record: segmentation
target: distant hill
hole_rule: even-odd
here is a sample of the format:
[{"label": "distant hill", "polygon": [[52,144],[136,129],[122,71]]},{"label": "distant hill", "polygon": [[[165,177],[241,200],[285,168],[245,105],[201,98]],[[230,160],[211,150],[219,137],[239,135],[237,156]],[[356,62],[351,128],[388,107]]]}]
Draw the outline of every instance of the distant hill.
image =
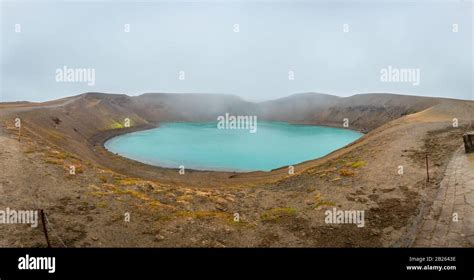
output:
[{"label": "distant hill", "polygon": [[386,94],[362,94],[344,98],[332,95],[317,93],[306,93],[296,94],[283,98],[257,103],[248,102],[236,96],[215,94],[179,94],[149,93],[134,97],[129,97],[134,111],[149,122],[170,121],[209,121],[216,120],[217,116],[227,113],[243,115],[256,115],[262,120],[284,121],[298,123],[317,124],[335,126],[342,126],[343,119],[348,118],[352,128],[367,132],[389,121],[405,115],[421,111],[437,104],[440,99],[435,98]]},{"label": "distant hill", "polygon": [[238,96],[219,94],[176,94],[154,93],[148,93],[136,97],[132,97],[135,105],[134,109],[140,111],[141,115],[151,122],[168,121],[203,121],[216,120],[217,116],[227,113],[234,114],[256,114],[257,110],[257,105],[253,103],[245,101]]},{"label": "distant hill", "polygon": [[[122,94],[111,94],[91,92],[63,99],[63,103],[56,101],[46,102],[43,109],[40,103],[34,105],[39,108],[35,110],[36,122],[41,123],[45,122],[50,123],[51,116],[55,116],[63,120],[61,127],[69,125],[76,128],[84,126],[84,132],[93,127],[95,131],[119,127],[125,118],[129,118],[136,125],[156,124],[165,121],[215,121],[218,116],[226,113],[238,115],[257,115],[260,120],[286,121],[296,123],[317,124],[341,127],[344,119],[349,119],[351,128],[367,132],[389,121],[405,115],[418,112],[440,103],[444,99],[436,98],[388,94],[361,94],[348,97],[340,97],[332,95],[317,93],[301,93],[274,100],[256,103],[246,101],[237,96],[221,94],[186,94],[148,93],[138,96],[129,96]],[[42,114],[42,110],[49,111]]]}]

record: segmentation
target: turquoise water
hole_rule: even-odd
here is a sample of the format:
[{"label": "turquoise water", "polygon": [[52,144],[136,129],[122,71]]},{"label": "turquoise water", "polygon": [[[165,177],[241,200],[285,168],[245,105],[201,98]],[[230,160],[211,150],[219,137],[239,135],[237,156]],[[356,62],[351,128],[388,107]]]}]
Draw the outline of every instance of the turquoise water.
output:
[{"label": "turquoise water", "polygon": [[283,166],[296,164],[304,161],[321,157],[352,142],[362,136],[360,133],[350,130],[317,126],[296,125],[280,122],[267,122],[259,121],[256,133],[251,133],[247,130],[233,130],[217,129],[217,123],[162,123],[159,128],[131,133],[115,137],[105,143],[105,147],[113,153],[145,163],[158,166],[176,168],[182,165],[187,169],[214,170],[251,171],[260,170],[267,171]]}]

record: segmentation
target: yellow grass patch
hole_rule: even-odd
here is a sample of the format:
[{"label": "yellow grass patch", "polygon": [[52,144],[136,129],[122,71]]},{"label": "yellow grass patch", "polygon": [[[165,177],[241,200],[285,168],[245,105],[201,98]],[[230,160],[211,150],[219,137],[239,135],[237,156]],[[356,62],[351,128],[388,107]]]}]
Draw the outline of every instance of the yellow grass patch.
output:
[{"label": "yellow grass patch", "polygon": [[146,182],[146,181],[136,178],[117,178],[119,179],[115,179],[115,182],[120,185],[125,186],[140,185]]},{"label": "yellow grass patch", "polygon": [[124,125],[121,123],[114,120],[111,120],[111,122],[109,126],[109,129],[120,129],[124,128]]},{"label": "yellow grass patch", "polygon": [[334,167],[332,168],[331,168],[320,170],[317,168],[312,168],[308,170],[308,174],[313,175],[326,174],[323,176],[325,176],[329,173],[336,171],[337,169],[338,168]]},{"label": "yellow grass patch", "polygon": [[356,173],[348,169],[343,168],[345,169],[341,169],[339,172],[340,175],[343,176],[354,176],[355,174]]},{"label": "yellow grass patch", "polygon": [[48,130],[47,133],[47,135],[50,139],[55,140],[61,140],[65,139],[65,136],[62,134],[53,130]]},{"label": "yellow grass patch", "polygon": [[81,165],[74,165],[75,167],[75,173],[78,174],[82,174],[84,171],[84,167]]},{"label": "yellow grass patch", "polygon": [[175,208],[168,205],[166,205],[157,200],[153,200],[146,204],[152,208],[160,208],[162,207]]},{"label": "yellow grass patch", "polygon": [[98,203],[97,202],[97,207],[100,208],[106,208],[107,207],[107,203],[103,201],[102,201]]},{"label": "yellow grass patch", "polygon": [[323,206],[335,206],[336,204],[334,202],[330,201],[324,200],[322,195],[319,192],[316,196],[315,194],[315,199],[316,203],[314,207],[317,208]]},{"label": "yellow grass patch", "polygon": [[179,202],[181,201],[188,202],[192,201],[194,198],[194,196],[189,194],[185,194],[185,195],[180,196],[176,198],[176,201]]},{"label": "yellow grass patch", "polygon": [[297,212],[295,208],[287,207],[283,207],[285,208],[275,208],[264,211],[261,215],[261,220],[264,221],[277,221],[285,217],[288,217],[295,216]]},{"label": "yellow grass patch", "polygon": [[365,163],[367,162],[360,160],[353,162],[347,165],[348,166],[352,167],[353,168],[358,168],[363,166],[367,164]]}]

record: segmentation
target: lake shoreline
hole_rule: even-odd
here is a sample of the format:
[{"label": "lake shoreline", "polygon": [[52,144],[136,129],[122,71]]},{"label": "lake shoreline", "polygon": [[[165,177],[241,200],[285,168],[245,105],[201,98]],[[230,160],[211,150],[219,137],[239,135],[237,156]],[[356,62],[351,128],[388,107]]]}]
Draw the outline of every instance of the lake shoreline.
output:
[{"label": "lake shoreline", "polygon": [[[196,163],[192,165],[187,164],[186,170],[220,172],[233,172],[241,174],[255,172],[269,172],[290,166],[294,166],[304,162],[320,159],[344,147],[349,145],[363,136],[364,134],[354,130],[339,127],[297,123],[293,123],[280,121],[264,120],[260,120],[261,125],[270,124],[272,129],[283,130],[287,126],[295,128],[299,126],[311,127],[315,129],[321,128],[325,130],[324,133],[328,133],[327,129],[333,129],[339,132],[334,136],[341,137],[340,132],[357,133],[358,138],[348,143],[334,149],[330,148],[330,151],[321,155],[314,155],[307,159],[300,160],[290,164],[283,164],[273,168],[257,167],[247,169],[242,166],[238,168],[228,166],[219,168],[217,165],[213,167],[204,165],[201,167],[196,167]],[[159,168],[176,169],[179,165],[174,166],[165,162],[170,161],[177,161],[173,158],[161,160],[154,157],[148,159],[146,155],[140,156],[131,154],[128,152],[120,152],[118,147],[114,150],[111,146],[107,147],[106,143],[115,138],[127,135],[133,138],[133,133],[141,131],[148,131],[160,128],[159,124],[154,126],[144,126],[135,129],[119,130],[123,133],[110,133],[104,136],[99,137],[102,147],[111,153],[128,159]],[[206,121],[204,122],[161,122],[162,126],[169,125],[173,126],[177,124],[181,125],[215,125],[218,130],[218,122],[214,121]],[[313,147],[314,153],[322,152],[317,147]],[[318,141],[318,136],[316,133],[313,137]],[[265,158],[265,155],[260,155],[259,159]],[[288,142],[287,145],[296,146]],[[274,126],[284,125],[280,128]],[[297,133],[295,130],[290,133]],[[308,140],[310,145],[313,142]],[[246,132],[241,129],[243,134]],[[297,148],[302,145],[296,145]],[[188,128],[192,130],[192,126]],[[264,125],[263,129],[267,128]]]}]

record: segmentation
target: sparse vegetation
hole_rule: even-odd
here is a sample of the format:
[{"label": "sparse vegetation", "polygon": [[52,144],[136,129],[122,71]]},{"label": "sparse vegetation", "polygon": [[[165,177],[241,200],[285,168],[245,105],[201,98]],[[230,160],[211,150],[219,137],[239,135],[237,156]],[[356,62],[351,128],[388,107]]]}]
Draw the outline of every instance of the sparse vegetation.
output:
[{"label": "sparse vegetation", "polygon": [[318,208],[324,206],[333,206],[337,205],[333,202],[324,200],[322,194],[319,193],[315,195],[315,199],[316,203],[315,202],[314,208]]},{"label": "sparse vegetation", "polygon": [[48,157],[58,159],[66,159],[68,157],[66,153],[56,150],[52,150],[54,151],[49,151],[47,154]]},{"label": "sparse vegetation", "polygon": [[64,140],[65,138],[66,137],[62,134],[53,130],[49,130],[47,133],[47,138],[48,138],[54,141]]},{"label": "sparse vegetation", "polygon": [[263,221],[270,222],[274,222],[286,217],[291,217],[297,214],[295,213],[297,212],[295,208],[287,207],[283,207],[285,208],[273,208],[269,210],[267,210],[261,214],[261,220]]},{"label": "sparse vegetation", "polygon": [[123,129],[124,127],[125,126],[121,123],[114,120],[111,120],[111,124],[109,126],[110,129]]},{"label": "sparse vegetation", "polygon": [[121,178],[115,179],[115,182],[120,185],[125,186],[130,186],[137,185],[142,182],[143,182],[143,180],[135,178],[130,178],[126,177],[128,178]]},{"label": "sparse vegetation", "polygon": [[354,176],[355,174],[356,173],[348,169],[344,168],[340,170],[339,173],[342,176]]},{"label": "sparse vegetation", "polygon": [[100,208],[107,208],[107,203],[104,201],[100,201],[102,202],[97,203],[97,207]]},{"label": "sparse vegetation", "polygon": [[360,160],[353,162],[348,165],[353,168],[358,168],[363,166],[367,164],[365,163],[367,162]]}]

